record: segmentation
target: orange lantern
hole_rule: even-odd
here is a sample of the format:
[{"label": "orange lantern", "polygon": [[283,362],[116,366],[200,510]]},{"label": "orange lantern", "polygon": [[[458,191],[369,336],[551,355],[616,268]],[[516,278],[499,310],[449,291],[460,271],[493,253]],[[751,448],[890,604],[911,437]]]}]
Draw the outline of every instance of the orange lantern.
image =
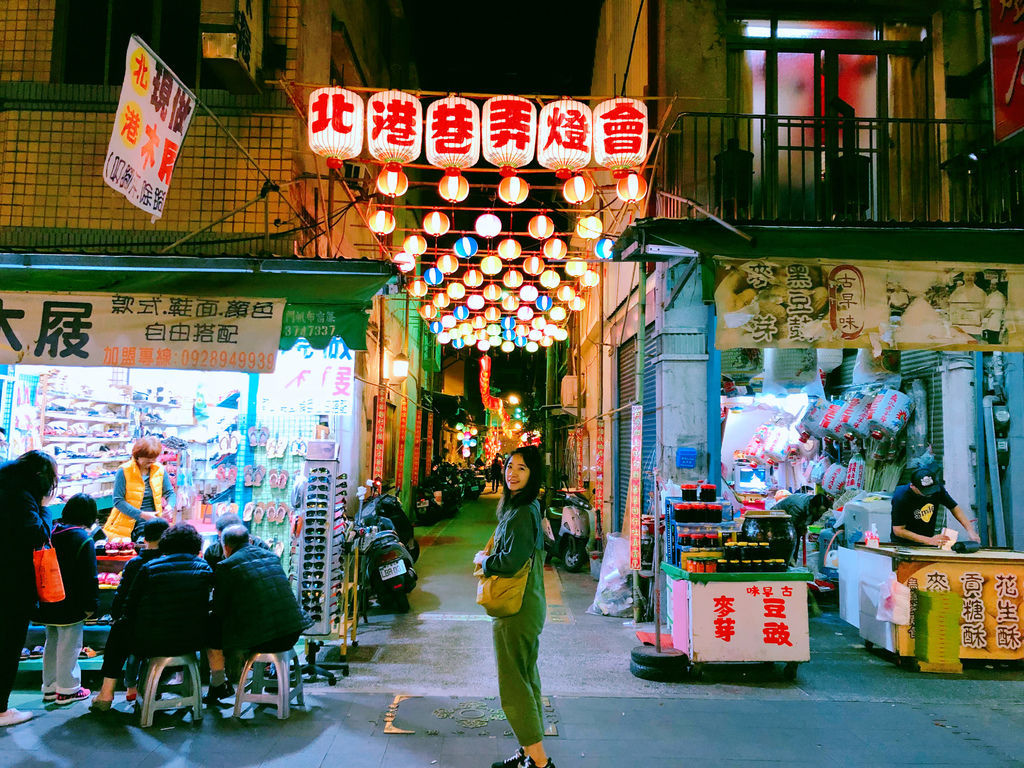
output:
[{"label": "orange lantern", "polygon": [[532,328],[536,330],[543,330],[547,324],[547,322],[543,315],[537,315],[532,319],[531,324]]},{"label": "orange lantern", "polygon": [[327,158],[328,168],[339,169],[345,160],[358,157],[362,150],[364,122],[364,103],[360,96],[353,92],[339,87],[328,87],[315,90],[310,94],[308,105],[307,141],[310,148],[316,154]]},{"label": "orange lantern", "polygon": [[582,311],[586,307],[586,303],[584,299],[580,296],[575,296],[568,304],[569,309],[576,312]]},{"label": "orange lantern", "polygon": [[520,257],[522,250],[518,241],[512,238],[505,238],[498,243],[497,250],[500,257],[506,261],[510,261]]},{"label": "orange lantern", "polygon": [[523,282],[523,275],[518,271],[513,269],[506,272],[503,278],[503,282],[506,287],[510,289],[515,289],[521,286]]},{"label": "orange lantern", "polygon": [[576,295],[575,289],[566,282],[559,287],[556,295],[558,299],[564,303],[567,303],[573,299]]},{"label": "orange lantern", "polygon": [[561,306],[555,306],[547,313],[551,321],[557,323],[564,321],[567,316],[567,312],[565,308]]},{"label": "orange lantern", "polygon": [[545,257],[551,260],[560,260],[566,257],[568,249],[564,241],[559,238],[549,238],[544,244],[543,250]]},{"label": "orange lantern", "polygon": [[513,175],[502,178],[499,183],[497,192],[500,199],[504,202],[510,205],[517,205],[525,201],[529,193],[529,185],[522,179],[518,176]]},{"label": "orange lantern", "polygon": [[485,320],[491,323],[497,323],[501,317],[501,311],[495,306],[488,306],[484,313]]},{"label": "orange lantern", "polygon": [[463,275],[463,283],[470,288],[475,288],[482,285],[484,278],[483,274],[477,269],[471,268]]},{"label": "orange lantern", "polygon": [[469,185],[467,181],[456,169],[454,173],[446,173],[442,178],[438,185],[438,191],[440,196],[448,202],[455,203],[465,200],[468,195],[469,189]]},{"label": "orange lantern", "polygon": [[502,299],[501,304],[503,310],[507,312],[514,312],[520,307],[520,299],[514,294],[509,294]]},{"label": "orange lantern", "polygon": [[485,319],[482,316],[478,315],[472,319],[473,328],[479,331],[485,329],[486,325]]},{"label": "orange lantern", "polygon": [[437,210],[429,212],[424,218],[423,223],[423,228],[426,233],[435,237],[440,237],[447,233],[450,228],[450,221],[447,215]]},{"label": "orange lantern", "polygon": [[523,266],[523,270],[527,275],[536,276],[540,274],[544,271],[545,265],[544,261],[540,258],[536,256],[529,256],[524,261]]},{"label": "orange lantern", "polygon": [[408,189],[408,178],[399,165],[393,164],[388,164],[382,169],[377,178],[376,185],[378,192],[389,197],[399,197],[405,194]]},{"label": "orange lantern", "polygon": [[448,307],[450,303],[449,297],[444,293],[438,292],[440,293],[435,294],[432,300],[434,306],[439,309],[443,309]]},{"label": "orange lantern", "polygon": [[587,269],[580,278],[580,284],[586,288],[596,287],[600,282],[600,277],[597,271]]},{"label": "orange lantern", "polygon": [[412,234],[406,237],[402,248],[407,252],[415,256],[422,255],[427,249],[428,245],[426,240],[422,235],[416,234]]},{"label": "orange lantern", "polygon": [[374,232],[380,235],[386,235],[392,233],[396,227],[397,222],[394,216],[390,211],[383,209],[375,209],[368,215],[368,226]]},{"label": "orange lantern", "polygon": [[466,293],[466,288],[461,282],[452,282],[447,288],[446,292],[450,299],[457,301],[462,299]]},{"label": "orange lantern", "polygon": [[502,290],[496,283],[491,283],[483,288],[483,296],[487,301],[496,302],[501,298]]},{"label": "orange lantern", "polygon": [[408,285],[408,292],[412,297],[419,298],[425,297],[429,290],[427,284],[421,279],[415,279]]},{"label": "orange lantern", "polygon": [[457,257],[450,253],[445,253],[440,256],[436,263],[437,268],[444,274],[452,274],[459,269],[459,263]]},{"label": "orange lantern", "polygon": [[551,237],[554,233],[554,223],[552,219],[543,213],[533,216],[528,225],[528,231],[531,236],[538,240],[543,240]]},{"label": "orange lantern", "polygon": [[587,270],[587,266],[585,261],[578,259],[571,259],[565,263],[564,267],[565,273],[571,277],[581,277]]},{"label": "orange lantern", "polygon": [[539,280],[540,284],[545,288],[549,290],[553,290],[557,288],[561,281],[560,277],[556,271],[551,269],[547,269],[540,275]]},{"label": "orange lantern", "polygon": [[616,194],[622,202],[636,204],[646,196],[648,187],[647,183],[642,175],[634,172],[630,172],[618,180],[616,186]]},{"label": "orange lantern", "polygon": [[590,177],[582,174],[577,174],[568,179],[564,182],[562,190],[563,196],[567,202],[573,205],[579,205],[587,202],[593,197],[595,190],[594,183]]},{"label": "orange lantern", "polygon": [[591,215],[582,217],[578,222],[576,228],[576,232],[578,236],[585,240],[591,240],[599,238],[603,231],[603,223],[598,216]]},{"label": "orange lantern", "polygon": [[485,257],[481,261],[479,267],[481,271],[484,275],[492,276],[497,274],[502,271],[503,265],[501,259],[492,254]]},{"label": "orange lantern", "polygon": [[425,320],[429,320],[434,319],[437,315],[437,309],[431,304],[424,304],[418,310],[421,317]]}]

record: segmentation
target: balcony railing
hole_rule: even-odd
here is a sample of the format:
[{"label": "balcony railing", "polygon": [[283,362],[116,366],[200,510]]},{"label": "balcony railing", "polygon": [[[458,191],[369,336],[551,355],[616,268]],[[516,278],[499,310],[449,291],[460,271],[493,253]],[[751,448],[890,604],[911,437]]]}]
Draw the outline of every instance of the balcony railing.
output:
[{"label": "balcony railing", "polygon": [[728,221],[788,224],[916,223],[999,226],[1024,226],[1024,149],[992,148],[990,123],[950,120],[777,116],[711,113],[685,113],[679,117],[665,145],[654,184],[657,194],[656,215],[680,218],[698,215],[683,199],[701,204]]}]

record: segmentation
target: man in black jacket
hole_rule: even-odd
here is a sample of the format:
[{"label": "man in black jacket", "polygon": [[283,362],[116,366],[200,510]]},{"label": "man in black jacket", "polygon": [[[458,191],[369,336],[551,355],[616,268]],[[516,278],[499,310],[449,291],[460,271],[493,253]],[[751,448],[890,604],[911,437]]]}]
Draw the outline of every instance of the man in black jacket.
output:
[{"label": "man in black jacket", "polygon": [[192,525],[182,523],[170,527],[162,535],[159,542],[160,556],[140,568],[127,598],[123,617],[112,626],[104,653],[102,688],[90,707],[93,711],[104,712],[111,708],[117,680],[129,654],[142,658],[194,654],[206,645],[209,608],[209,595],[213,580],[212,571],[199,555],[202,544],[201,536]]},{"label": "man in black jacket", "polygon": [[226,683],[226,667],[236,679],[246,655],[255,652],[280,652],[293,648],[301,633],[313,623],[300,607],[278,558],[273,552],[251,544],[248,531],[243,524],[226,528],[222,536],[225,559],[218,564],[214,576],[213,615],[214,634],[220,628],[223,653],[210,653],[211,683],[206,702],[213,704],[232,695],[233,689]]},{"label": "man in black jacket", "polygon": [[[209,566],[213,569],[226,557],[221,538],[206,549],[203,556]],[[244,527],[242,519],[237,514],[227,513],[217,518],[215,525],[220,538],[226,529],[236,525]],[[249,533],[249,543],[270,551],[270,546],[259,537]]]}]

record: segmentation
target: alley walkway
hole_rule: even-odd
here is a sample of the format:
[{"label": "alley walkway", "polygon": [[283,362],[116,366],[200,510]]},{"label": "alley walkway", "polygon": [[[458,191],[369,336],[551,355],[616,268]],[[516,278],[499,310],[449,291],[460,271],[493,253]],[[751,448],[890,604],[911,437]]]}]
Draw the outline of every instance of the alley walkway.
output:
[{"label": "alley walkway", "polygon": [[[549,621],[542,636],[541,675],[548,700],[549,750],[560,768],[656,766],[867,766],[890,765],[1023,766],[1024,674],[1019,667],[971,666],[961,677],[910,673],[865,650],[854,630],[829,611],[811,622],[812,663],[801,666],[796,682],[781,682],[776,671],[753,665],[711,668],[703,683],[658,684],[633,678],[628,671],[629,650],[637,641],[624,620],[587,614],[596,584],[588,574],[568,574],[560,569],[548,571]],[[484,768],[515,749],[497,703],[489,623],[476,606],[471,556],[486,542],[493,525],[496,496],[486,496],[450,520],[417,532],[424,546],[409,615],[372,614],[359,631],[359,646],[351,654],[352,673],[334,687],[308,686],[305,706],[281,723],[265,710],[232,722],[229,709],[210,711],[196,727],[183,715],[159,714],[153,728],[141,730],[126,709],[103,718],[88,714],[83,703],[60,709],[42,705],[33,679],[23,675],[13,705],[37,712],[33,722],[0,731],[0,767],[89,766],[233,767],[310,766],[357,768]]]}]

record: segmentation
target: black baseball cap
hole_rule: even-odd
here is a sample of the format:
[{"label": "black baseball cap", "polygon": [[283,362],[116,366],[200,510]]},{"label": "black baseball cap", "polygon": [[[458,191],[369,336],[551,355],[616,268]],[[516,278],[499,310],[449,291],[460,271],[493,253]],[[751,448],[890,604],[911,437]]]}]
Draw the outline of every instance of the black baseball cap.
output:
[{"label": "black baseball cap", "polygon": [[935,464],[927,464],[914,469],[911,474],[911,482],[916,489],[924,496],[931,496],[940,492],[943,487],[941,477],[941,469]]}]

